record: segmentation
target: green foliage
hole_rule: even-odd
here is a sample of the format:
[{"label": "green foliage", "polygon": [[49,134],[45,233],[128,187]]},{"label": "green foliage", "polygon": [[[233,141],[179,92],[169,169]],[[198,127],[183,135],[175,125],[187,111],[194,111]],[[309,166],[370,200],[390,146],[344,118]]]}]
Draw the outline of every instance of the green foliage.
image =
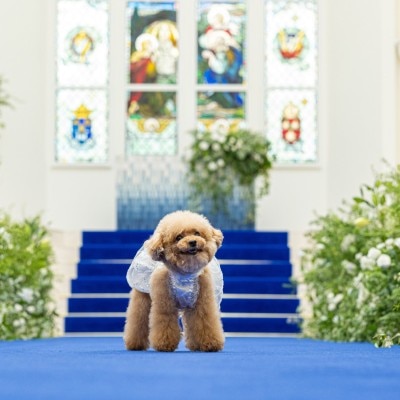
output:
[{"label": "green foliage", "polygon": [[247,190],[249,201],[254,198],[254,186],[257,178],[261,182],[257,197],[267,194],[269,189],[269,175],[273,159],[269,154],[270,150],[270,142],[261,134],[247,130],[228,131],[230,132],[211,131],[194,131],[190,157],[188,161],[188,179],[193,191],[194,198],[208,197],[211,201],[215,211],[227,211],[227,201],[232,196],[235,186],[239,185]]},{"label": "green foliage", "polygon": [[53,282],[53,274],[50,268],[52,257],[52,250],[47,231],[42,225],[39,217],[25,220],[21,222],[13,222],[9,216],[0,214],[0,340],[28,339],[53,336],[54,332],[55,307],[50,296]]},{"label": "green foliage", "polygon": [[336,341],[372,341],[378,346],[389,346],[394,343],[399,343],[400,335],[400,165],[396,168],[377,175],[373,185],[363,185],[360,189],[360,195],[353,198],[350,203],[344,203],[342,208],[335,213],[317,217],[313,223],[314,229],[308,233],[309,245],[304,251],[301,264],[302,278],[298,283],[305,285],[306,301],[301,310],[303,320],[302,329],[305,336]]}]

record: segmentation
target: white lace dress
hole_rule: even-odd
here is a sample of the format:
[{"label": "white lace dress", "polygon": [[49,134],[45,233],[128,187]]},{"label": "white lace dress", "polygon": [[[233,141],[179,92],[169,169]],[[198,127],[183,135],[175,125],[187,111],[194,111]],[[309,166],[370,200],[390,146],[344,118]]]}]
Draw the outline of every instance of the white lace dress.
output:
[{"label": "white lace dress", "polygon": [[[136,254],[127,272],[126,278],[130,287],[146,293],[150,293],[150,278],[153,271],[164,264],[162,262],[154,261],[142,246]],[[172,272],[170,282],[172,292],[178,304],[181,309],[193,306],[197,299],[198,293],[198,274],[181,275]],[[221,303],[223,291],[223,277],[220,265],[217,259],[214,257],[209,265],[214,285],[215,295],[218,306]]]}]

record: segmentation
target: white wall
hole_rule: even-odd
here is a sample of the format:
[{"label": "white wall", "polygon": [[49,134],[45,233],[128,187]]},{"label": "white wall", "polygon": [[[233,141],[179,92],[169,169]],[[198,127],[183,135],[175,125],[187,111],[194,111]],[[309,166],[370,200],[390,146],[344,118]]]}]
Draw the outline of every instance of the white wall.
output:
[{"label": "white wall", "polygon": [[358,194],[358,189],[361,184],[371,182],[373,178],[373,168],[378,169],[382,166],[382,158],[393,164],[399,161],[396,119],[396,60],[395,55],[396,29],[396,0],[322,0],[320,20],[320,93],[319,102],[320,112],[319,125],[321,159],[319,168],[313,170],[277,169],[272,174],[271,194],[261,202],[258,227],[263,229],[280,228],[296,231],[304,230],[316,213],[321,214],[328,210],[336,210],[343,200]]},{"label": "white wall", "polygon": [[[272,173],[270,195],[260,201],[257,229],[279,229],[298,231],[306,230],[314,212],[323,213],[328,209],[337,207],[341,200],[355,194],[360,184],[372,180],[372,166],[378,166],[383,157],[392,162],[397,161],[396,120],[396,63],[394,51],[396,16],[395,10],[396,0],[321,0],[320,33],[321,66],[320,71],[320,162],[318,166],[305,168],[275,168]],[[52,157],[54,135],[52,94],[53,64],[52,44],[54,32],[54,23],[50,0],[0,0],[0,46],[1,52],[0,71],[9,81],[7,88],[19,100],[14,111],[6,111],[7,128],[1,133],[0,150],[0,209],[11,209],[13,214],[29,214],[44,211],[53,228],[65,230],[98,229],[112,229],[116,227],[115,157],[121,153],[122,145],[124,93],[114,92],[110,100],[111,134],[110,165],[99,168],[62,168],[53,166]],[[124,74],[116,60],[124,54],[123,38],[114,38],[114,53],[111,57],[111,83],[117,87],[122,87]],[[119,25],[123,20],[123,6],[113,14],[111,25]]]},{"label": "white wall", "polygon": [[0,74],[8,80],[6,88],[14,97],[15,110],[4,110],[3,117],[7,125],[5,130],[0,130],[0,208],[19,216],[29,216],[45,209],[45,178],[46,174],[45,155],[45,134],[44,130],[46,114],[43,105],[45,81],[46,77],[44,73],[46,61],[45,50],[46,21],[43,2],[22,0],[9,1],[0,0]]},{"label": "white wall", "polygon": [[327,43],[327,59],[329,91],[328,115],[329,135],[327,146],[327,177],[328,185],[326,194],[328,207],[337,206],[342,198],[357,194],[359,184],[370,182],[373,176],[372,167],[380,167],[382,158],[392,162],[396,161],[396,83],[395,69],[396,65],[395,50],[396,2],[391,0],[336,0],[328,2],[327,21],[329,33]]}]

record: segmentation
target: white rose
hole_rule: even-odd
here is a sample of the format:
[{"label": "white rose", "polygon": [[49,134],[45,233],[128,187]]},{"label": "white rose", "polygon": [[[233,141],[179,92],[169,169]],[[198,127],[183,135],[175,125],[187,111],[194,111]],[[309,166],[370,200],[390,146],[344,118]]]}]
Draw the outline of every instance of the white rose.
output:
[{"label": "white rose", "polygon": [[29,288],[23,288],[18,294],[23,300],[29,303],[30,302],[33,300],[33,290]]},{"label": "white rose", "polygon": [[360,260],[360,265],[362,269],[371,269],[374,265],[374,260],[373,260],[366,256],[362,256]]},{"label": "white rose", "polygon": [[351,234],[349,234],[345,236],[342,241],[341,246],[342,251],[344,251],[348,250],[350,246],[354,243],[355,239],[355,236]]},{"label": "white rose", "polygon": [[20,312],[24,309],[23,308],[20,304],[16,304],[14,307],[14,308],[16,312]]},{"label": "white rose", "polygon": [[212,150],[214,151],[218,151],[222,148],[221,147],[219,143],[213,143],[212,146]]},{"label": "white rose", "polygon": [[348,272],[350,273],[354,271],[357,268],[355,264],[347,260],[344,260],[342,263],[343,268]]},{"label": "white rose", "polygon": [[199,148],[204,151],[207,151],[209,148],[209,146],[207,142],[203,141],[199,143]]},{"label": "white rose", "polygon": [[375,260],[381,255],[381,251],[376,248],[375,249],[374,247],[370,249],[368,253],[368,257],[371,259]]},{"label": "white rose", "polygon": [[208,165],[208,169],[211,171],[214,171],[218,169],[218,165],[214,162],[210,162]]},{"label": "white rose", "polygon": [[381,254],[377,260],[377,265],[382,268],[386,268],[390,266],[391,264],[391,259],[388,255],[384,254]]}]

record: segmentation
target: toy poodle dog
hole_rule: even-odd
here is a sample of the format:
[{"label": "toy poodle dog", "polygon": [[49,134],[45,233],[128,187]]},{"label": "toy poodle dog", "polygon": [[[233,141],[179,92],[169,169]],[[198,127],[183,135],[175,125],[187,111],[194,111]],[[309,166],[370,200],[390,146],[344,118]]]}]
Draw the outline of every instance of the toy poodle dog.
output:
[{"label": "toy poodle dog", "polygon": [[167,215],[160,221],[153,234],[144,244],[135,257],[127,273],[128,282],[132,288],[124,332],[124,339],[127,350],[145,350],[150,346],[156,350],[169,352],[177,349],[181,336],[179,317],[181,313],[186,347],[191,350],[213,352],[222,350],[224,345],[224,335],[219,312],[219,302],[221,301],[223,280],[221,271],[215,255],[223,240],[222,232],[214,228],[204,216],[188,211],[177,211]]}]

